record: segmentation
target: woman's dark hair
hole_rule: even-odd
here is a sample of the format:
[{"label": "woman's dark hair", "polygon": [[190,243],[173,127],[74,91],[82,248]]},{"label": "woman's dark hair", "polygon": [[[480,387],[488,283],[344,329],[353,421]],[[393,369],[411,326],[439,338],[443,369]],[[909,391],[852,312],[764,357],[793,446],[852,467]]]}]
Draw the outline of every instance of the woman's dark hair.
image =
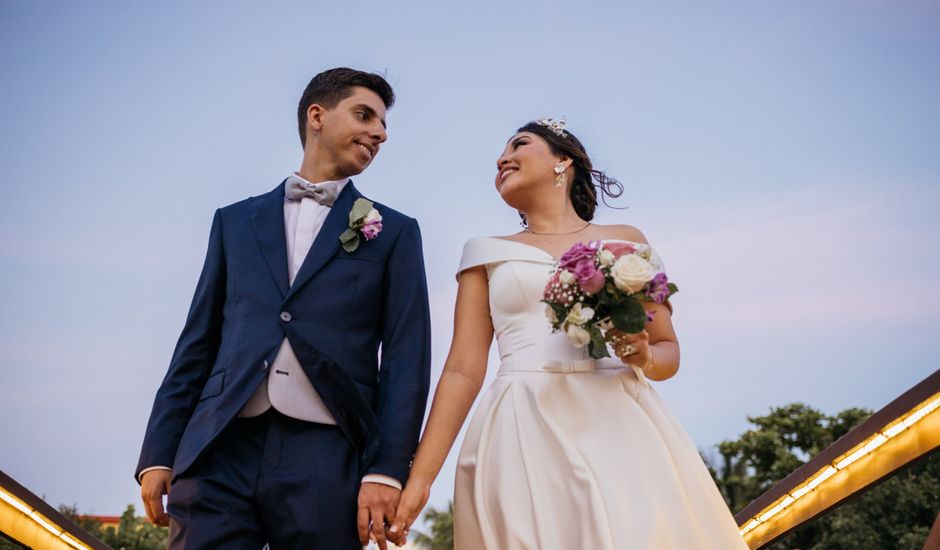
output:
[{"label": "woman's dark hair", "polygon": [[[574,208],[579,217],[586,221],[592,221],[598,202],[598,189],[604,203],[608,205],[606,197],[616,198],[622,195],[624,189],[620,182],[593,168],[591,160],[582,144],[575,135],[566,130],[559,136],[552,129],[533,120],[517,130],[517,133],[524,132],[535,134],[547,142],[553,155],[571,158],[574,171],[574,179],[571,186],[570,197]],[[525,216],[521,214],[525,225]]]},{"label": "woman's dark hair", "polygon": [[387,110],[393,106],[395,97],[393,89],[383,76],[343,67],[339,67],[321,72],[312,78],[305,89],[299,102],[297,113],[299,134],[302,146],[305,146],[306,132],[307,111],[312,104],[318,104],[328,109],[335,107],[339,102],[352,95],[352,87],[359,86],[366,88],[376,93],[381,98]]}]

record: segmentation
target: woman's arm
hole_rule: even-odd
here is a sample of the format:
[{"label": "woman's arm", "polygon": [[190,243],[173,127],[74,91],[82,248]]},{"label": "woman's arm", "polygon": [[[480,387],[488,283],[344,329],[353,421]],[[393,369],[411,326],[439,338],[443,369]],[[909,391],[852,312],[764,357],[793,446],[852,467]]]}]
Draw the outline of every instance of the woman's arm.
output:
[{"label": "woman's arm", "polygon": [[[626,364],[643,368],[645,376],[651,380],[660,381],[668,379],[675,375],[678,370],[680,361],[679,345],[671,320],[672,308],[664,304],[644,303],[644,309],[653,315],[653,320],[648,323],[642,333],[628,335],[618,331],[611,335],[621,340],[625,344],[632,343],[637,350],[633,355],[619,357]],[[614,225],[607,228],[619,238],[629,241],[649,244],[646,237],[639,229],[628,225]],[[613,346],[616,353],[618,346]]]},{"label": "woman's arm", "polygon": [[454,335],[442,375],[436,389],[429,418],[415,456],[407,484],[400,500],[395,521],[389,530],[389,538],[398,544],[403,538],[403,532],[417,517],[428,498],[431,485],[438,474],[484,381],[489,351],[493,336],[493,327],[490,315],[487,277],[483,267],[474,267],[463,272],[460,276],[455,308]]},{"label": "woman's arm", "polygon": [[638,357],[639,366],[643,367],[645,376],[651,380],[660,381],[668,379],[675,375],[679,368],[680,356],[678,341],[671,320],[671,310],[663,304],[645,304],[645,308],[653,314],[653,320],[647,324],[646,331],[648,338],[648,357]]}]

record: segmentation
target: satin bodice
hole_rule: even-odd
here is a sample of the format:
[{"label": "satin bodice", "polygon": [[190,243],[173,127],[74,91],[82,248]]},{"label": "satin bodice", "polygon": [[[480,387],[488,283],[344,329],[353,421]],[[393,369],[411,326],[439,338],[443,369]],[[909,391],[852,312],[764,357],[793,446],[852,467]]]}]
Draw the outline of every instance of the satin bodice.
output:
[{"label": "satin bodice", "polygon": [[[464,247],[459,272],[477,266],[484,265],[489,283],[489,307],[503,369],[531,367],[537,368],[585,370],[594,367],[618,368],[624,366],[615,359],[603,359],[592,366],[587,349],[574,347],[563,333],[552,333],[550,324],[546,316],[546,304],[542,302],[542,293],[557,260],[547,252],[535,246],[502,238],[482,237],[469,240]],[[662,262],[653,250],[651,260],[661,270]],[[649,247],[646,243],[631,243],[638,248]]]}]

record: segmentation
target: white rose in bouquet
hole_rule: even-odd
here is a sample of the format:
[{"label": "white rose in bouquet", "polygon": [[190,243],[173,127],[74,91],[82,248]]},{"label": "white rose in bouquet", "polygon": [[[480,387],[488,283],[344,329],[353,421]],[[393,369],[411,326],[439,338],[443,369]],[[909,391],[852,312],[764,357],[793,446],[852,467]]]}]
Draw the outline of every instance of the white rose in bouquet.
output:
[{"label": "white rose in bouquet", "polygon": [[616,287],[622,291],[632,293],[639,292],[656,274],[655,269],[651,263],[637,254],[626,254],[618,259],[611,268],[610,273]]}]

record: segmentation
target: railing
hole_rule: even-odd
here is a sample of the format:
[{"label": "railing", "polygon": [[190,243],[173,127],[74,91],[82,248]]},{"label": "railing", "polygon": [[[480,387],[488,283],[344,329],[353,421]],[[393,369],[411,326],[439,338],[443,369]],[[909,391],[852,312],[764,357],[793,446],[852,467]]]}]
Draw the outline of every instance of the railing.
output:
[{"label": "railing", "polygon": [[[821,515],[860,494],[900,469],[940,448],[940,370],[938,370],[880,410],[832,444],[755,500],[734,516],[750,549],[762,548],[803,524]],[[940,515],[928,538],[928,548],[940,548]]]},{"label": "railing", "polygon": [[30,548],[57,550],[112,550],[109,546],[89,534],[55,509],[0,470],[0,533]]}]

